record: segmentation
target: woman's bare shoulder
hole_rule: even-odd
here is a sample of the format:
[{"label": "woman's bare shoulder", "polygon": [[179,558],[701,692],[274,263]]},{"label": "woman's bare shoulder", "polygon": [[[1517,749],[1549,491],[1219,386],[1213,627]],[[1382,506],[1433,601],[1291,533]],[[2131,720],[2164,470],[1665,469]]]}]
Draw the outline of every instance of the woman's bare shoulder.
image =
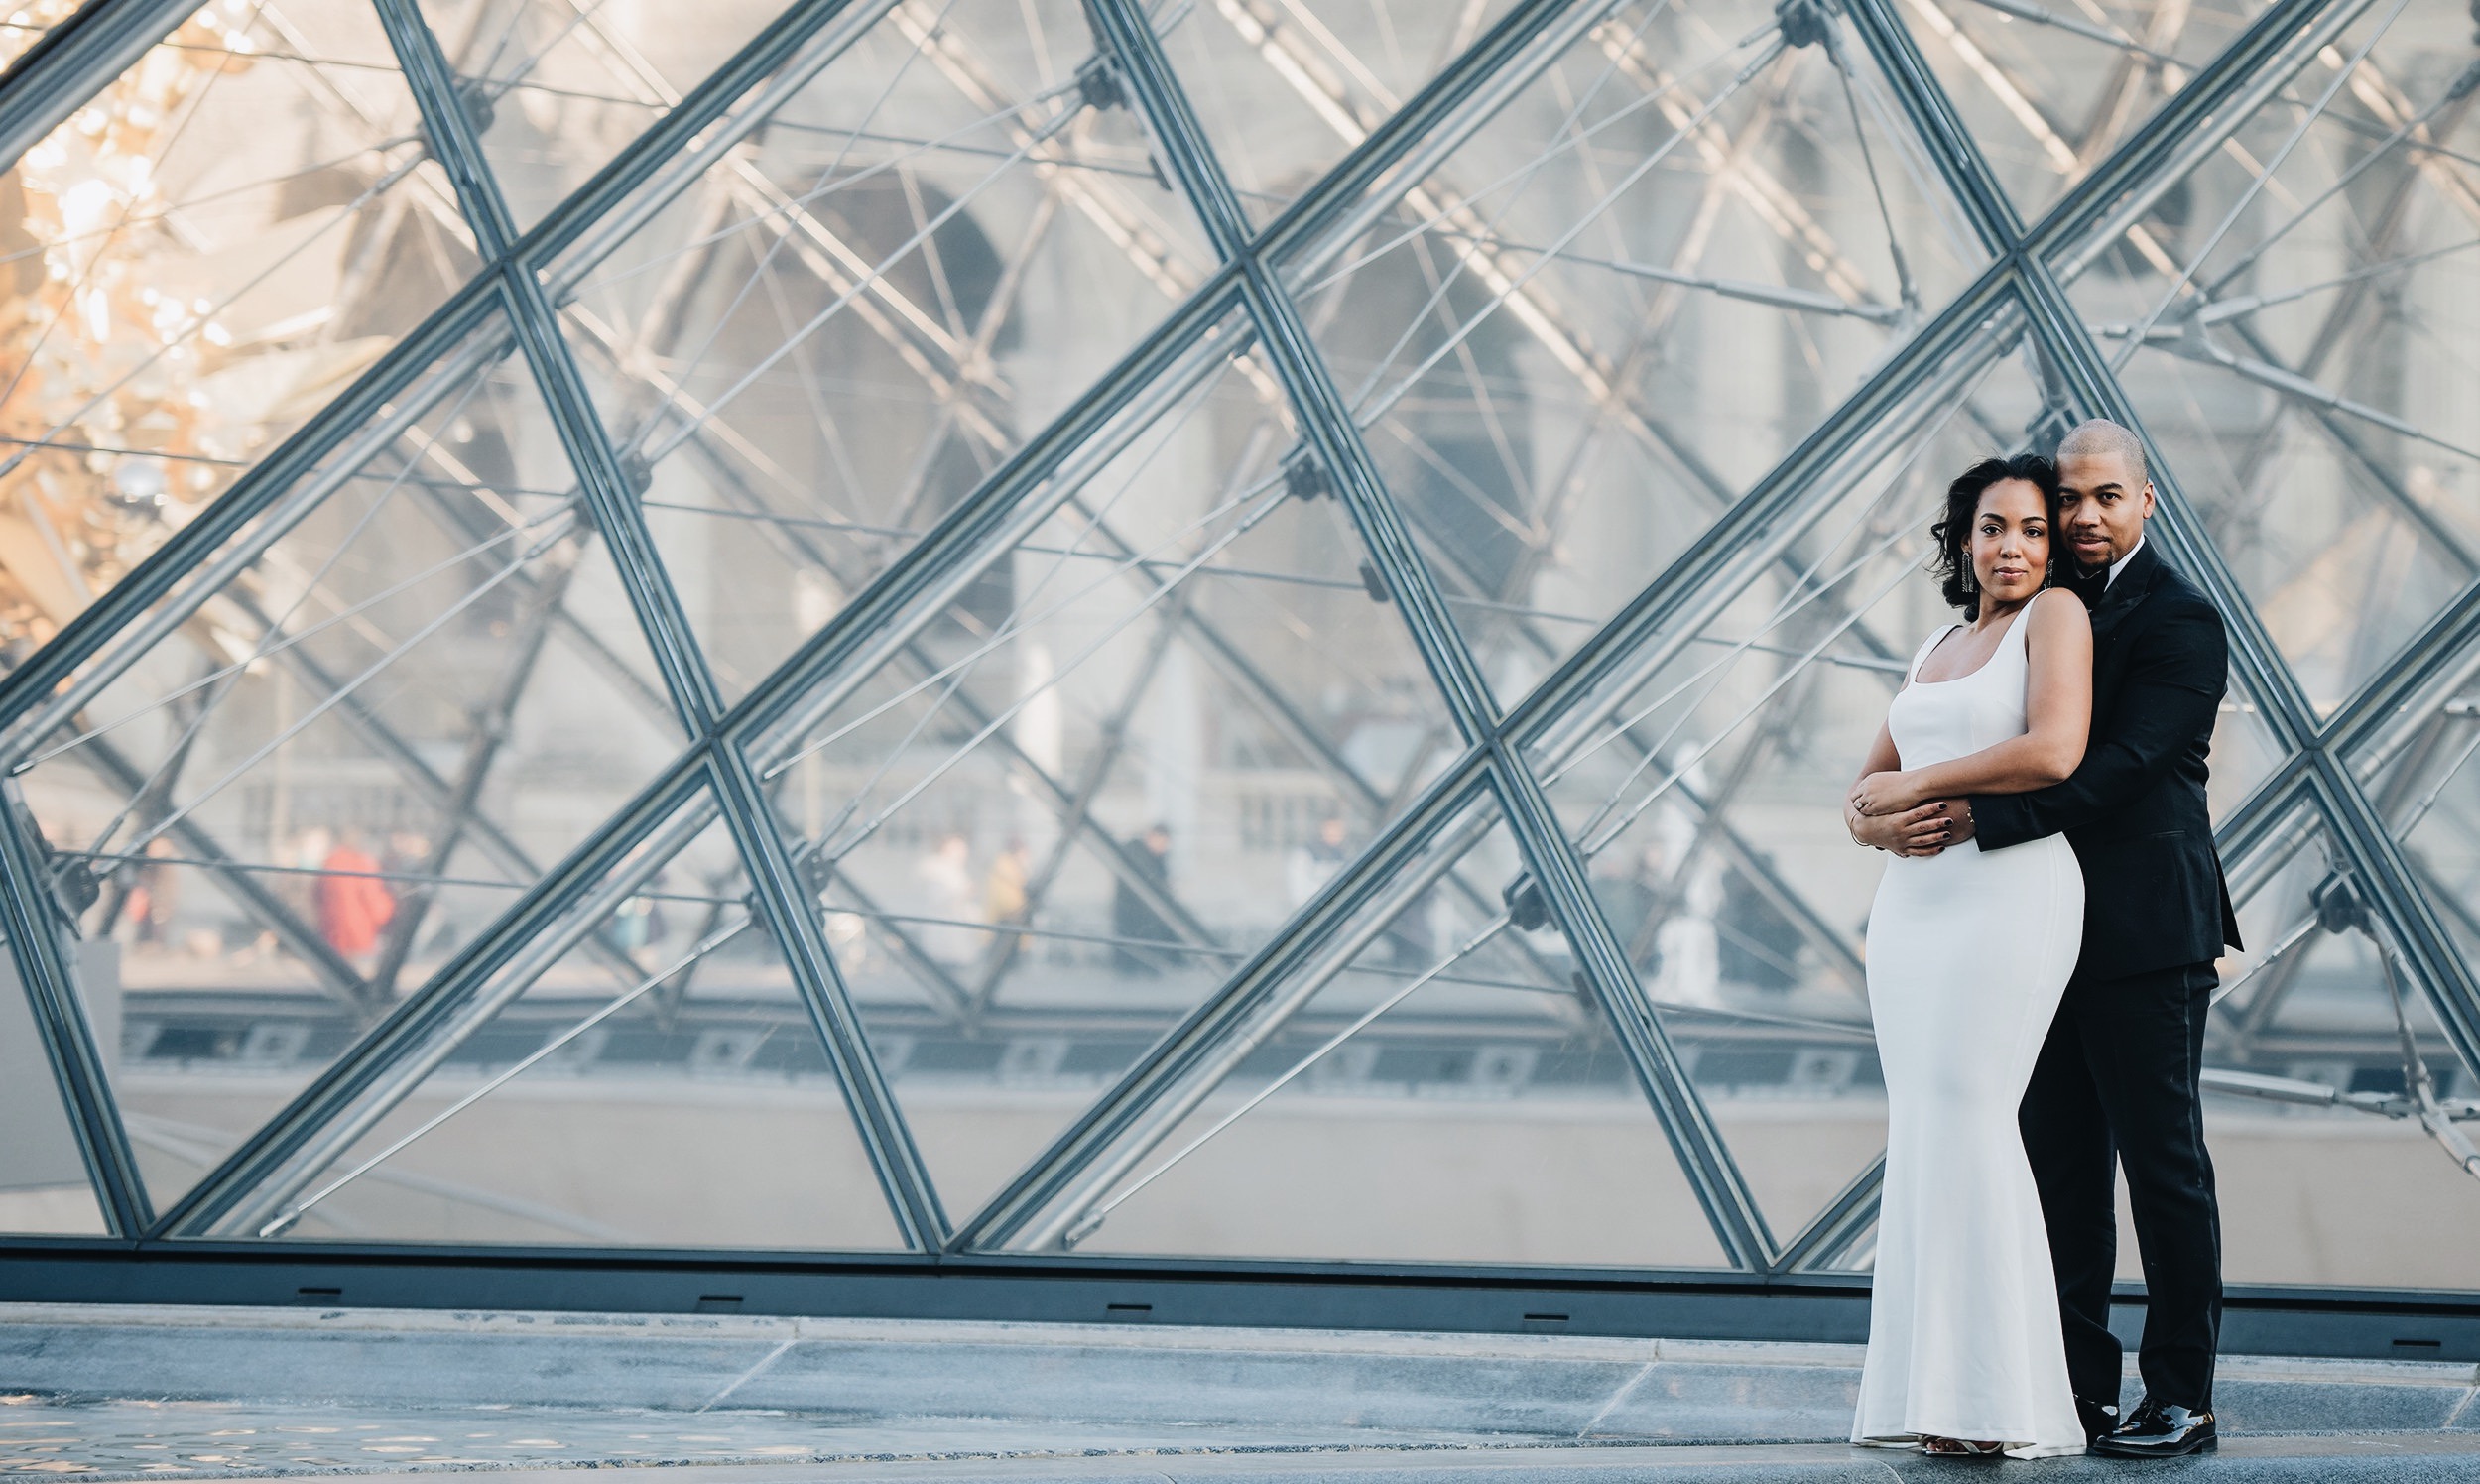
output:
[{"label": "woman's bare shoulder", "polygon": [[2066,588],[2049,588],[2036,594],[2030,606],[2030,617],[2035,635],[2046,631],[2053,633],[2090,632],[2090,615],[2082,599]]}]

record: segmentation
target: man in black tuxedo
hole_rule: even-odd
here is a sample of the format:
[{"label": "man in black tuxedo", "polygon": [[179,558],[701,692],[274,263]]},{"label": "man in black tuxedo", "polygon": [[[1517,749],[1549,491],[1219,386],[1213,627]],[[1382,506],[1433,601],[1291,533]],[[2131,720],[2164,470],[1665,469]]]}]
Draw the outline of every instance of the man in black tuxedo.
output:
[{"label": "man in black tuxedo", "polygon": [[[2060,442],[2061,530],[2072,550],[2070,584],[2090,606],[2095,650],[2092,730],[2082,765],[2063,783],[2031,793],[1940,802],[1895,816],[1846,818],[1862,842],[1910,854],[1973,842],[1986,851],[2064,832],[2086,878],[2083,949],[2021,1105],[2020,1126],[2042,1197],[2059,1292],[2070,1379],[2095,1451],[2118,1456],[2175,1456],[2214,1446],[2211,1391],[2221,1304],[2219,1219],[2201,1121],[2199,1074],[2204,1031],[2221,948],[2241,941],[2213,841],[2206,801],[2207,751],[2227,680],[2227,639],[2217,610],[2144,540],[2155,499],[2140,439],[2112,422],[2088,421]],[[2116,1254],[2114,1165],[2124,1164],[2149,1298],[2140,1356],[2146,1399],[2122,1424],[2116,1419],[2123,1351],[2107,1325]]]}]

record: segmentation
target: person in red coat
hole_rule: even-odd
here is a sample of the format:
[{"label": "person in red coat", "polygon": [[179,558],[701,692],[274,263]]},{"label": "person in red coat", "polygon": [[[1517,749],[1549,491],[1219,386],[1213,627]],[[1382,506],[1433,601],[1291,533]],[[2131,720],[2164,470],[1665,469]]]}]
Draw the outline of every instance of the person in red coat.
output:
[{"label": "person in red coat", "polygon": [[320,931],[328,945],[341,956],[358,962],[376,949],[381,931],[395,916],[396,902],[386,883],[378,878],[379,863],[362,848],[359,834],[347,831],[322,862],[316,897]]}]

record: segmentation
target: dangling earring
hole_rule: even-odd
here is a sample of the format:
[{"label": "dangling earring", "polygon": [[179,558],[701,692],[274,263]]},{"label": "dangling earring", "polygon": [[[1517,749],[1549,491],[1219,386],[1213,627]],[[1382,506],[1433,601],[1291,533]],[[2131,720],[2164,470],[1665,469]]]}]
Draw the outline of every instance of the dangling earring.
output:
[{"label": "dangling earring", "polygon": [[1966,594],[1978,591],[1976,570],[1967,556],[1961,567],[1961,585]]}]

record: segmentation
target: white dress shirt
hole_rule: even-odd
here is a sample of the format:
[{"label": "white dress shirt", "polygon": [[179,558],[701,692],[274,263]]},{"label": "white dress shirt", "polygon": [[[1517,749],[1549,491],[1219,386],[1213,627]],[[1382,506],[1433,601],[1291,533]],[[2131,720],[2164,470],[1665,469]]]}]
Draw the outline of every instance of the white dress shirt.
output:
[{"label": "white dress shirt", "polygon": [[2105,591],[2117,579],[2121,572],[2145,545],[2145,537],[2140,534],[2138,543],[2127,554],[2110,564],[2104,586]]}]

